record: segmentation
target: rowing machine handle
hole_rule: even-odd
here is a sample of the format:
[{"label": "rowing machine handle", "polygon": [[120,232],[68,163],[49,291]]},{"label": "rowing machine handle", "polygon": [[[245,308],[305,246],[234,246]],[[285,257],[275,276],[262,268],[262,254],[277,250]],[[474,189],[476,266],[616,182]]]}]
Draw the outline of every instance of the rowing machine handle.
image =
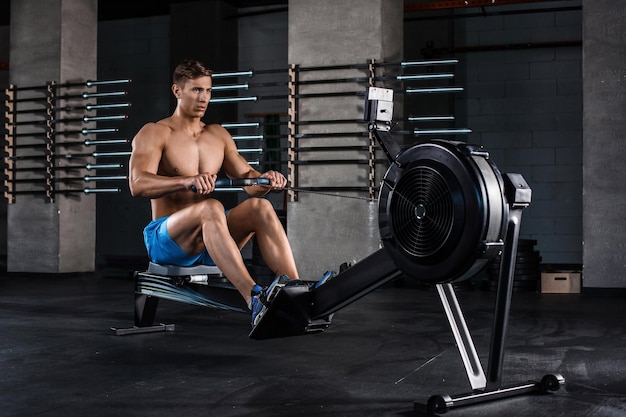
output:
[{"label": "rowing machine handle", "polygon": [[[231,188],[260,185],[261,186],[269,186],[271,181],[267,178],[259,178],[242,178],[236,179],[224,178],[220,178],[215,181],[215,188]],[[192,185],[191,188],[192,192],[197,192],[196,186]]]}]

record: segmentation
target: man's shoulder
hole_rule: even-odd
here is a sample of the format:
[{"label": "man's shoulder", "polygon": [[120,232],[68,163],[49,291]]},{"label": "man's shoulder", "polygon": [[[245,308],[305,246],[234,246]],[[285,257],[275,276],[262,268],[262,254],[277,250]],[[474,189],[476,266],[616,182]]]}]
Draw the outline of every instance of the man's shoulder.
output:
[{"label": "man's shoulder", "polygon": [[145,123],[142,127],[139,132],[139,136],[148,136],[152,137],[156,136],[161,137],[166,137],[171,134],[174,130],[173,126],[164,119],[156,122],[151,122]]},{"label": "man's shoulder", "polygon": [[172,131],[176,130],[176,126],[175,124],[170,117],[155,121],[157,122],[152,122],[145,124],[152,126],[153,129],[157,129],[165,131]]},{"label": "man's shoulder", "polygon": [[221,125],[217,123],[206,123],[204,127],[204,130],[212,134],[221,134],[228,133],[226,129]]},{"label": "man's shoulder", "polygon": [[157,146],[164,146],[172,132],[171,127],[160,122],[151,122],[145,123],[135,136],[132,141],[139,145],[152,147]]},{"label": "man's shoulder", "polygon": [[230,133],[220,124],[213,123],[211,124],[206,124],[204,127],[204,131],[208,138],[212,138],[212,140],[219,140],[225,143],[232,141],[232,137]]}]

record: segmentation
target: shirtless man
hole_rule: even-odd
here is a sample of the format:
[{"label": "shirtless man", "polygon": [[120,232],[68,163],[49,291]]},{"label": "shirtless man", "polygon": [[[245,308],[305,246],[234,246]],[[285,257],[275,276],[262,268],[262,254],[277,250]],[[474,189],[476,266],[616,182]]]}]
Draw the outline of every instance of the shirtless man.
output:
[{"label": "shirtless man", "polygon": [[[129,185],[132,196],[151,199],[152,220],[144,230],[144,239],[151,262],[184,266],[199,264],[217,265],[242,296],[252,311],[252,325],[260,318],[272,291],[291,279],[298,279],[298,273],[290,245],[282,225],[271,203],[266,198],[258,198],[273,190],[284,189],[287,179],[278,171],[261,173],[251,167],[239,153],[231,135],[220,125],[201,122],[211,98],[212,84],[212,72],[198,61],[185,60],[174,70],[172,91],[178,103],[172,115],[154,123],[146,123],[133,139],[129,168]],[[211,196],[218,172],[222,169],[229,178],[267,178],[270,182],[269,186],[250,186],[243,188],[251,197],[226,212],[224,206]],[[265,290],[257,285],[246,269],[240,250],[255,235],[265,262],[278,278]]]}]

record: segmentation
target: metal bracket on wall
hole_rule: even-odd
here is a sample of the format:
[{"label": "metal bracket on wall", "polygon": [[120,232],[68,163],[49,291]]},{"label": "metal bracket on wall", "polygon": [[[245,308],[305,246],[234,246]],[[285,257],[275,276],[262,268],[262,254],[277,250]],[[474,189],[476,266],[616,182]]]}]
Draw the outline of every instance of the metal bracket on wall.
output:
[{"label": "metal bracket on wall", "polygon": [[[5,147],[6,175],[4,195],[10,204],[15,203],[16,195],[44,195],[47,203],[53,203],[59,194],[69,195],[79,193],[86,194],[121,191],[120,187],[99,187],[91,188],[82,184],[87,182],[128,180],[126,175],[105,176],[91,175],[77,175],[77,171],[121,169],[125,164],[87,163],[83,165],[77,165],[70,162],[86,159],[108,157],[129,157],[130,151],[104,152],[83,152],[85,147],[105,146],[123,144],[128,145],[129,141],[125,139],[100,140],[96,139],[72,140],[72,136],[105,134],[117,132],[117,127],[95,128],[87,124],[127,119],[126,115],[105,113],[110,110],[129,107],[131,103],[87,103],[89,99],[104,100],[127,95],[126,91],[76,91],[85,87],[92,88],[129,83],[129,79],[122,80],[69,82],[61,84],[52,81],[42,85],[26,87],[11,86],[6,91],[6,124]],[[97,115],[88,114],[92,111],[105,112]]]}]

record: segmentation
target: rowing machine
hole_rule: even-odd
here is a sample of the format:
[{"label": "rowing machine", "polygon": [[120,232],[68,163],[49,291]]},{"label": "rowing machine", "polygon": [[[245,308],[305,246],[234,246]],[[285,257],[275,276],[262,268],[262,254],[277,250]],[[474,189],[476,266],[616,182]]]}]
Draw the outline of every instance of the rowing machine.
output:
[{"label": "rowing machine", "polygon": [[[369,87],[366,93],[365,114],[369,130],[380,144],[390,163],[381,184],[378,201],[379,228],[383,247],[319,287],[306,290],[284,287],[276,295],[265,314],[249,335],[252,339],[259,339],[308,334],[322,329],[309,325],[333,313],[402,274],[436,287],[459,349],[471,387],[473,392],[457,396],[441,395],[431,396],[426,404],[414,402],[414,412],[432,414],[445,412],[452,408],[534,392],[544,393],[558,390],[565,378],[557,374],[547,375],[539,381],[504,387],[500,386],[506,333],[512,294],[516,255],[522,212],[531,203],[531,190],[521,174],[511,173],[502,175],[483,147],[455,141],[433,140],[403,150],[390,135],[393,104],[393,90]],[[483,369],[454,291],[454,284],[471,278],[499,254],[501,259],[487,374]],[[294,312],[298,312],[299,320],[293,320]]]}]

